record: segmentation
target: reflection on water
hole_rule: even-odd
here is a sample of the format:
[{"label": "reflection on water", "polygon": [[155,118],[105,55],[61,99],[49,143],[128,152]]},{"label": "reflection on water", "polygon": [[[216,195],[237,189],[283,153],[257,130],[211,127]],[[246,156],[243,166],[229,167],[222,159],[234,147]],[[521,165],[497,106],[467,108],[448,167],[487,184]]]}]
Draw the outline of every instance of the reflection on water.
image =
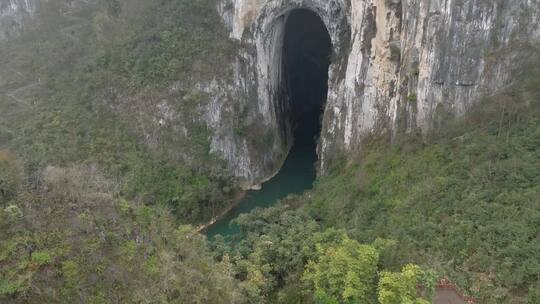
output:
[{"label": "reflection on water", "polygon": [[326,102],[328,90],[328,71],[332,49],[332,44],[330,36],[323,22],[317,14],[308,10],[298,9],[291,12],[286,21],[283,51],[282,55],[286,88],[290,110],[288,119],[295,130],[294,138],[295,143],[279,174],[263,185],[262,191],[248,193],[239,206],[225,218],[208,229],[207,234],[210,239],[218,233],[228,238],[239,232],[238,227],[230,222],[240,214],[249,212],[258,207],[269,207],[290,194],[300,194],[311,188],[316,176],[315,163],[317,159],[315,141],[314,137],[319,136],[321,128],[321,114]]},{"label": "reflection on water", "polygon": [[272,179],[269,182],[265,183],[260,191],[249,191],[238,207],[221,220],[208,229],[206,233],[209,239],[213,238],[215,235],[220,234],[228,238],[239,232],[239,227],[232,222],[238,215],[249,212],[258,207],[263,208],[269,207],[290,194],[300,194],[311,188],[316,177],[315,163],[317,158],[315,145],[312,140],[298,140],[292,148],[289,155],[279,173]]}]

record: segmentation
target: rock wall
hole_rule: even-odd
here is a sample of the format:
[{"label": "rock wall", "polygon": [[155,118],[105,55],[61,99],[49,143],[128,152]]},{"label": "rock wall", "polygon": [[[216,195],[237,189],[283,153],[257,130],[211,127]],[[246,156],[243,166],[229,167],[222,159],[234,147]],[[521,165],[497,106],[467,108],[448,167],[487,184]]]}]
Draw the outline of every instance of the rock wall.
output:
[{"label": "rock wall", "polygon": [[[166,150],[180,159],[188,159],[191,152],[179,151],[183,139],[192,136],[188,121],[200,119],[211,130],[210,149],[227,162],[236,176],[243,180],[245,188],[256,188],[279,170],[292,144],[290,125],[286,122],[287,99],[282,68],[282,51],[285,24],[291,10],[302,8],[311,10],[319,15],[327,28],[333,43],[332,63],[329,72],[329,90],[318,151],[322,174],[331,157],[339,152],[347,153],[359,149],[366,135],[374,133],[390,133],[397,137],[404,133],[427,132],[449,115],[463,115],[476,99],[510,83],[510,70],[518,66],[526,46],[540,42],[540,0],[215,0],[224,24],[239,47],[237,55],[223,75],[198,84],[194,95],[203,94],[205,101],[190,111],[174,105],[173,98],[156,98],[149,112],[143,107],[119,111],[133,118],[148,144],[158,150]],[[0,40],[7,38],[21,28],[25,18],[36,10],[38,0],[0,0]],[[184,81],[180,79],[165,95],[175,96]],[[164,128],[176,134],[157,139]]]},{"label": "rock wall", "polygon": [[[436,126],[439,120],[448,115],[463,115],[475,100],[509,83],[511,73],[527,45],[540,42],[540,0],[244,0],[222,0],[218,8],[230,32],[230,37],[239,41],[242,46],[234,65],[234,76],[227,87],[216,86],[218,91],[229,88],[226,93],[215,94],[207,113],[209,124],[215,131],[212,141],[212,149],[223,156],[231,165],[237,175],[246,179],[248,185],[256,185],[273,175],[279,168],[291,145],[290,132],[282,132],[283,124],[280,120],[284,99],[282,87],[281,56],[285,22],[289,12],[297,8],[305,8],[316,12],[326,24],[334,46],[332,63],[329,74],[329,91],[319,146],[320,167],[323,171],[328,158],[339,151],[353,151],[359,147],[367,134],[390,131],[395,136],[408,132],[426,132]],[[235,134],[234,123],[223,119],[223,113],[233,117],[243,117],[249,134]]]},{"label": "rock wall", "polygon": [[35,10],[35,0],[0,0],[0,41],[7,39],[11,36],[16,34],[21,28],[23,24],[24,19],[33,14]]}]

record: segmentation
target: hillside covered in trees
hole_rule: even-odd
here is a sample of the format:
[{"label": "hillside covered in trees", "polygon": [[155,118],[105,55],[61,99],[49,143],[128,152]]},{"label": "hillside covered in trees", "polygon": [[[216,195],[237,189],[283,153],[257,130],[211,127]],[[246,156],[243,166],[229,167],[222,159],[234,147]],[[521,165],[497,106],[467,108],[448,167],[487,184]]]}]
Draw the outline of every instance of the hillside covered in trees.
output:
[{"label": "hillside covered in trees", "polygon": [[[138,131],[141,119],[116,108],[117,103],[128,109],[132,100],[158,99],[176,82],[182,80],[176,111],[193,118],[198,105],[205,102],[204,94],[197,90],[197,82],[225,72],[222,67],[237,47],[222,27],[214,0],[92,1],[75,6],[61,0],[41,2],[34,18],[19,36],[0,43],[0,253],[0,303],[342,303],[417,304],[432,303],[436,282],[445,276],[481,303],[540,303],[540,56],[539,46],[525,46],[531,54],[526,69],[515,70],[512,85],[489,93],[462,118],[448,117],[431,133],[392,140],[390,133],[371,137],[353,156],[334,155],[326,174],[317,178],[313,189],[301,195],[291,195],[272,207],[242,215],[236,220],[241,232],[230,240],[219,236],[210,240],[195,229],[231,205],[242,192],[237,181],[219,158],[210,151],[206,126],[195,119],[185,119],[191,135],[182,137],[173,126],[154,134],[157,142],[171,142],[166,150]],[[174,157],[173,151],[182,151],[182,157]]]}]

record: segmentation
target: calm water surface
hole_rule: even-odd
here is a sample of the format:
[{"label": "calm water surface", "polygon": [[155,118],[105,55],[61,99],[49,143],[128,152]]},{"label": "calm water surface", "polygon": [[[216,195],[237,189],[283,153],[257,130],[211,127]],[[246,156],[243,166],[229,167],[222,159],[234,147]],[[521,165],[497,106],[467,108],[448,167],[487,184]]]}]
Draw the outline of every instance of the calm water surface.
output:
[{"label": "calm water surface", "polygon": [[265,208],[273,205],[290,194],[301,194],[306,190],[311,189],[316,176],[315,163],[317,159],[315,145],[312,141],[302,142],[296,142],[291,150],[288,157],[279,173],[272,179],[264,184],[260,191],[249,191],[238,207],[231,212],[224,218],[215,224],[206,231],[206,235],[210,239],[219,234],[228,238],[239,232],[239,227],[231,222],[241,214],[249,212],[256,208]]}]

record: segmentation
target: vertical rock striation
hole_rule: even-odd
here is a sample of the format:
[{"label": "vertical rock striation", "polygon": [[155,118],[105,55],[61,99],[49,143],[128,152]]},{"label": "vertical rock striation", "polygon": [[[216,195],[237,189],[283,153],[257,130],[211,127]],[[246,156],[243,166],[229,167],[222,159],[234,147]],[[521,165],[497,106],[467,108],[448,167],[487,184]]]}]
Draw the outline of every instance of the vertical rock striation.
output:
[{"label": "vertical rock striation", "polygon": [[24,19],[29,16],[33,14],[35,10],[35,0],[0,0],[0,41],[7,39],[14,34],[19,31],[23,24]]},{"label": "vertical rock striation", "polygon": [[[291,11],[298,8],[310,9],[319,15],[324,22],[333,41],[333,59],[329,74],[329,91],[319,146],[320,166],[324,170],[328,158],[339,151],[348,152],[357,149],[367,134],[390,131],[395,136],[409,132],[426,132],[437,126],[440,120],[449,115],[463,115],[475,100],[509,83],[511,71],[527,46],[540,41],[540,0],[499,0],[493,1],[471,0],[222,0],[218,8],[230,31],[231,39],[239,40],[242,47],[233,65],[235,73],[226,98],[215,98],[207,110],[210,126],[215,130],[211,147],[229,162],[237,175],[246,179],[247,184],[256,185],[275,173],[291,145],[290,130],[280,119],[287,98],[284,94],[281,56],[285,21]],[[241,117],[246,130],[246,134],[234,132],[235,122],[226,122],[220,116],[228,111],[231,117]],[[233,98],[234,104],[227,105],[227,98]]]},{"label": "vertical rock striation", "polygon": [[[246,188],[255,188],[278,171],[293,142],[291,126],[288,120],[288,97],[282,60],[286,21],[292,10],[307,9],[316,13],[325,24],[332,41],[332,62],[329,70],[328,93],[318,150],[322,173],[332,156],[339,152],[347,153],[358,149],[367,135],[375,133],[388,133],[398,136],[406,133],[427,132],[436,127],[448,116],[464,114],[475,100],[508,84],[514,67],[518,67],[527,47],[540,42],[540,0],[214,0],[232,39],[238,41],[238,52],[229,67],[223,67],[228,73],[198,83],[194,88],[181,79],[161,98],[140,98],[142,102],[110,105],[136,122],[137,131],[143,135],[146,143],[157,150],[167,150],[173,157],[190,160],[189,149],[178,151],[183,144],[182,138],[189,138],[196,132],[189,127],[200,122],[207,125],[210,135],[210,150],[226,160],[235,175],[244,181]],[[26,17],[32,15],[36,9],[37,0],[0,0],[0,40],[8,38],[20,29]],[[179,98],[189,100],[205,100],[195,105],[186,101],[191,110],[172,101]],[[162,129],[171,130],[175,135],[159,137]]]}]

